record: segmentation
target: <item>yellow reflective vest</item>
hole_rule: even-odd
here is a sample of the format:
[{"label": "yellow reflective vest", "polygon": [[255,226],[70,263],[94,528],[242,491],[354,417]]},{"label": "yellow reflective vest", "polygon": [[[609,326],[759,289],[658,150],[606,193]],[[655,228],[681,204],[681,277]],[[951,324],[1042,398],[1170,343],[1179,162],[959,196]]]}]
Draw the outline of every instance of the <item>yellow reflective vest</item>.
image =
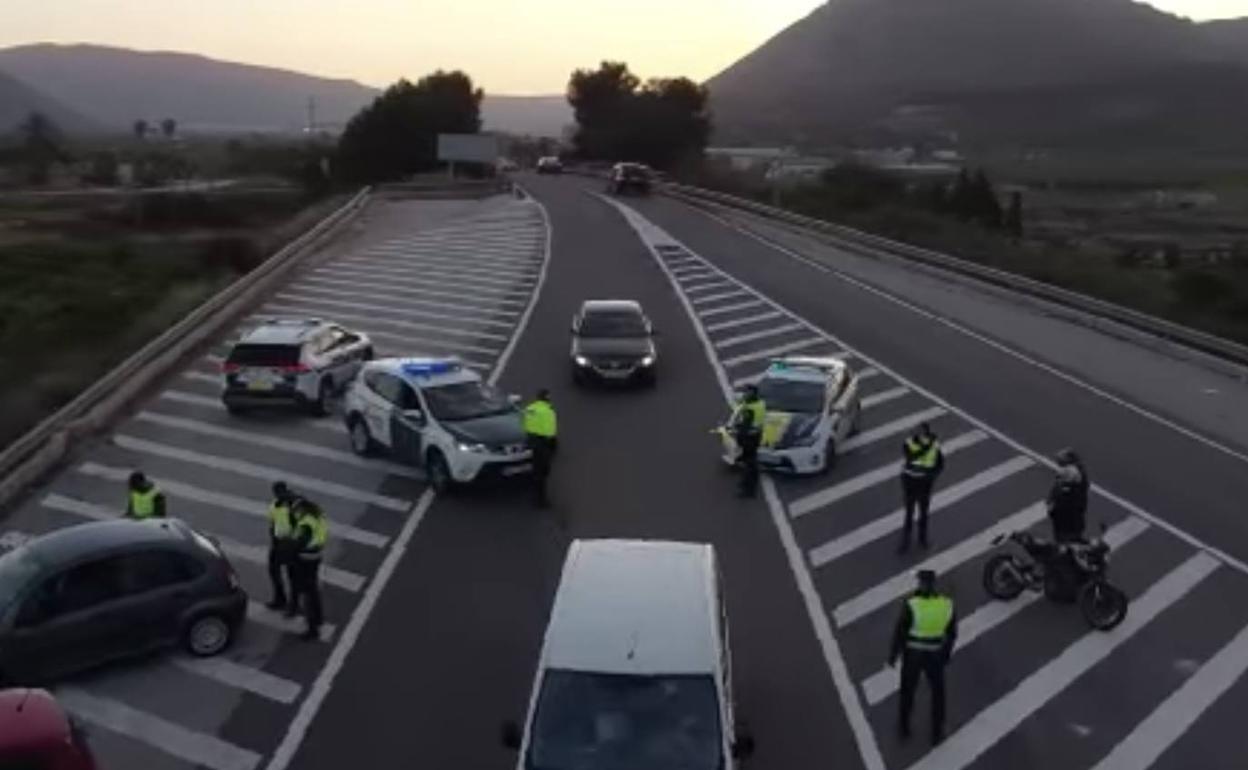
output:
[{"label": "yellow reflective vest", "polygon": [[[908,601],[912,622],[909,636],[913,646],[940,646],[932,644],[943,642],[953,617],[953,602],[949,597],[940,595],[932,596],[913,596]],[[919,645],[914,645],[913,642],[919,642]]]},{"label": "yellow reflective vest", "polygon": [[296,530],[307,530],[309,534],[308,539],[300,552],[300,558],[307,559],[319,559],[326,543],[328,538],[328,522],[323,515],[304,514],[296,525]]},{"label": "yellow reflective vest", "polygon": [[557,420],[555,412],[550,403],[543,400],[533,402],[526,407],[523,414],[523,428],[526,434],[547,438],[555,438],[557,433]]},{"label": "yellow reflective vest", "polygon": [[291,519],[291,511],[289,503],[280,503],[274,500],[268,511],[268,516],[271,526],[271,532],[273,537],[280,540],[288,539],[292,536],[293,530]]},{"label": "yellow reflective vest", "polygon": [[140,520],[150,518],[156,515],[157,509],[156,502],[161,493],[157,486],[153,485],[143,491],[131,490],[129,499],[130,515],[134,518]]}]

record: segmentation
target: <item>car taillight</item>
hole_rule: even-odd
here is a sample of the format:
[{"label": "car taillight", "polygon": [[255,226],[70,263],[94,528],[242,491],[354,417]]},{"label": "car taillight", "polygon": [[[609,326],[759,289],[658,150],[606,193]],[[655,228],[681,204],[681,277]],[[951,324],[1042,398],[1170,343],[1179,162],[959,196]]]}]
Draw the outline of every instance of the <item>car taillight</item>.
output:
[{"label": "car taillight", "polygon": [[240,582],[236,572],[230,565],[227,569],[227,581],[231,590],[237,590],[240,586]]},{"label": "car taillight", "polygon": [[311,371],[309,367],[302,363],[301,363],[279,367],[282,372],[288,374],[302,374]]},{"label": "car taillight", "polygon": [[238,372],[241,368],[239,364],[227,361],[222,364],[221,368],[224,374],[233,374]]}]

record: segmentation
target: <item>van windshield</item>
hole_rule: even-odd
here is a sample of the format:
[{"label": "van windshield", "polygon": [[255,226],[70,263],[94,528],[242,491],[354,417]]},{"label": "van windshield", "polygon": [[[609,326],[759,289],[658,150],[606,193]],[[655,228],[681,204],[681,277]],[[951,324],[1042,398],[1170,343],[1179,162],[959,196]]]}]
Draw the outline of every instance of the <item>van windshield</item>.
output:
[{"label": "van windshield", "polygon": [[641,676],[550,670],[543,679],[526,760],[527,770],[578,770],[591,767],[597,770],[717,770],[722,767],[722,741],[717,692],[712,675]]},{"label": "van windshield", "polygon": [[21,547],[0,555],[0,616],[20,594],[32,578],[40,572],[41,565],[28,548]]}]

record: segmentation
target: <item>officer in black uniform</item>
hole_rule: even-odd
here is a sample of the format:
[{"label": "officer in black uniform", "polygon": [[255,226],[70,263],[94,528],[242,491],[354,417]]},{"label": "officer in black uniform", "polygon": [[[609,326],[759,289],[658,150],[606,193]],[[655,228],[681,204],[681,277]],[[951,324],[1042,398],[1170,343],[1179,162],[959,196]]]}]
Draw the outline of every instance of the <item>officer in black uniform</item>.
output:
[{"label": "officer in black uniform", "polygon": [[956,643],[957,623],[952,599],[938,592],[935,585],[936,573],[930,569],[917,572],[918,588],[905,603],[894,632],[888,663],[893,668],[900,656],[902,663],[899,704],[900,708],[898,728],[902,740],[909,739],[911,732],[911,717],[915,692],[921,675],[926,677],[931,688],[932,723],[931,728],[932,746],[943,742],[946,705],[945,668]]}]

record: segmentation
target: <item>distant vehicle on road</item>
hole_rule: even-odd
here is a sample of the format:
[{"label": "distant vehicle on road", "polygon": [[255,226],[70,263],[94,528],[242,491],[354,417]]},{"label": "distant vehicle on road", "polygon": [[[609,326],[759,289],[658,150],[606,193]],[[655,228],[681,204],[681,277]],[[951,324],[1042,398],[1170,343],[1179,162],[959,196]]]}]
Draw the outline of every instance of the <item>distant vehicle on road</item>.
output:
[{"label": "distant vehicle on road", "polygon": [[344,414],[353,451],[364,456],[381,449],[402,461],[425,468],[430,485],[440,492],[458,484],[523,475],[532,471],[531,454],[527,446],[517,397],[507,397],[454,358],[394,358],[378,360],[365,365],[345,396]]},{"label": "distant vehicle on road", "polygon": [[[858,377],[844,361],[833,357],[789,356],[773,360],[757,384],[766,408],[766,417],[758,460],[761,468],[797,474],[819,473],[831,469],[835,463],[839,445],[858,430],[861,410]],[[737,445],[730,431],[720,431],[723,438],[723,460],[730,465],[736,464]]]},{"label": "distant vehicle on road", "polygon": [[537,162],[536,170],[538,174],[561,174],[563,171],[563,165],[561,160],[555,156],[541,157]]},{"label": "distant vehicle on road", "polygon": [[639,383],[652,386],[657,382],[657,362],[658,354],[654,339],[656,334],[652,324],[639,303],[629,300],[593,300],[584,302],[572,321],[571,363],[574,381],[580,385],[595,381],[604,382]]},{"label": "distant vehicle on road", "polygon": [[254,407],[293,405],[321,416],[330,413],[332,397],[350,382],[362,364],[374,357],[372,342],[364,332],[352,331],[335,323],[314,318],[302,319],[272,319],[249,331],[236,343],[223,364],[224,384],[222,399],[230,413],[238,414]]},{"label": "distant vehicle on road", "polygon": [[0,679],[21,684],[39,683],[120,659],[179,645],[198,657],[218,654],[229,646],[245,615],[248,600],[230,563],[215,544],[180,521],[169,519],[137,521],[123,519],[77,525],[46,534],[0,556]]},{"label": "distant vehicle on road", "polygon": [[69,717],[53,696],[47,690],[16,688],[0,691],[0,768],[15,770],[95,770],[96,764],[82,731]]},{"label": "distant vehicle on road", "polygon": [[537,668],[525,725],[504,724],[503,744],[520,751],[519,768],[681,768],[685,770],[730,770],[753,750],[752,738],[735,724],[727,615],[714,550],[710,545],[652,541],[576,540],[568,551]]},{"label": "distant vehicle on road", "polygon": [[650,194],[654,176],[648,167],[637,163],[617,163],[609,173],[607,190],[610,194],[625,195],[631,192],[643,195]]}]

